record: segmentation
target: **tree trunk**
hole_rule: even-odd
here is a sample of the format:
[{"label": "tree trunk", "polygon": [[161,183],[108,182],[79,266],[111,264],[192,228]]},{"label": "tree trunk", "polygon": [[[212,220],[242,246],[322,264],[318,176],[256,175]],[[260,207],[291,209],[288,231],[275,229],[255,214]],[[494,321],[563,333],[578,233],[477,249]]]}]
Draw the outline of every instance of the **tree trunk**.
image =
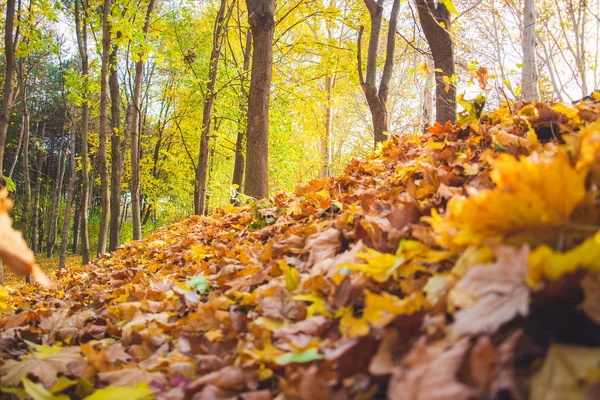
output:
[{"label": "tree trunk", "polygon": [[[81,158],[82,170],[81,179],[82,183],[79,212],[80,223],[76,223],[76,227],[80,229],[82,253],[82,263],[87,264],[90,260],[89,239],[88,216],[89,190],[89,177],[88,170],[89,166],[88,145],[89,112],[88,105],[88,93],[86,92],[81,106],[82,114],[81,147]],[[87,41],[87,24],[85,18],[82,25],[80,18],[80,0],[75,0],[75,15],[77,38],[79,52],[81,59],[82,74],[84,81],[87,81],[89,73],[89,67]],[[74,254],[77,249],[77,239],[74,237]]]},{"label": "tree trunk", "polygon": [[22,232],[26,242],[29,238],[29,218],[31,195],[31,187],[29,169],[29,115],[27,107],[27,92],[24,66],[24,62],[22,59],[19,65],[19,75],[21,90],[22,123],[23,141],[23,154],[22,158],[23,178],[23,185],[24,189],[23,198],[22,225]]},{"label": "tree trunk", "polygon": [[358,39],[358,54],[357,52],[359,80],[371,112],[374,132],[374,146],[387,139],[388,127],[387,101],[389,90],[389,86],[393,72],[397,23],[400,6],[400,0],[394,0],[392,7],[386,43],[386,56],[379,87],[377,89],[377,64],[379,41],[383,16],[383,0],[365,0],[365,4],[370,13],[371,23],[371,30],[368,48],[366,72],[366,77],[362,72],[361,44],[363,28],[360,29]]},{"label": "tree trunk", "polygon": [[15,13],[15,0],[6,0],[5,32],[4,35],[5,44],[4,48],[5,62],[4,66],[5,74],[3,89],[3,96],[0,111],[0,178],[2,178],[3,172],[3,163],[6,138],[10,117],[12,107],[15,69],[15,49],[18,38],[18,28],[13,40],[13,32]]},{"label": "tree trunk", "polygon": [[101,218],[98,237],[97,255],[106,253],[107,238],[110,216],[110,192],[109,188],[110,184],[107,157],[108,115],[108,104],[109,100],[108,89],[108,82],[109,58],[111,46],[110,27],[109,17],[111,13],[112,4],[112,0],[104,0],[103,5],[103,19],[102,55],[101,78],[100,100],[99,121],[99,137],[98,162],[101,184]]},{"label": "tree trunk", "polygon": [[270,90],[272,76],[273,58],[273,45],[275,0],[246,0],[248,11],[248,19],[252,33],[253,45],[252,67],[248,106],[247,131],[247,143],[244,194],[256,198],[263,198],[268,196],[268,125]]},{"label": "tree trunk", "polygon": [[227,0],[221,0],[219,10],[215,20],[213,32],[213,45],[210,58],[206,95],[204,102],[200,151],[197,165],[195,185],[195,207],[194,211],[196,215],[203,215],[205,209],[207,182],[207,177],[209,161],[209,154],[211,123],[214,103],[216,96],[215,89],[219,58],[220,58],[222,42],[227,31],[226,28],[227,21],[230,14],[226,14]]},{"label": "tree trunk", "polygon": [[232,181],[232,185],[237,186],[237,191],[243,193],[244,169],[245,160],[244,155],[247,124],[247,116],[248,92],[246,88],[247,76],[250,66],[250,61],[252,53],[252,34],[249,29],[246,34],[246,44],[244,50],[243,70],[240,72],[241,88],[242,95],[240,105],[240,116],[238,120],[238,129],[236,145],[234,169]]},{"label": "tree trunk", "polygon": [[521,79],[521,85],[523,100],[528,101],[539,101],[538,78],[536,55],[536,19],[535,0],[524,0],[523,30],[522,39],[523,65]]},{"label": "tree trunk", "polygon": [[80,219],[81,211],[81,192],[80,183],[76,183],[75,194],[73,199],[73,203],[75,207],[73,226],[73,240],[71,250],[73,254],[77,254],[79,249],[79,234],[81,222],[81,217]]},{"label": "tree trunk", "polygon": [[433,94],[432,90],[434,83],[434,68],[433,63],[431,59],[427,58],[427,65],[429,72],[426,78],[425,84],[423,90],[423,131],[426,132],[429,127],[433,124]]},{"label": "tree trunk", "polygon": [[456,118],[456,86],[452,81],[455,69],[453,46],[452,40],[449,31],[451,22],[450,17],[450,13],[442,2],[438,2],[437,7],[432,0],[415,0],[418,11],[421,26],[432,53],[434,61],[436,84],[436,121],[442,125],[448,121],[454,122]]},{"label": "tree trunk", "polygon": [[321,171],[321,177],[326,178],[330,177],[332,173],[332,148],[331,150],[332,134],[333,108],[333,90],[335,83],[335,78],[327,74],[324,79],[326,94],[325,126],[325,130],[322,136],[321,145],[322,166]]},{"label": "tree trunk", "polygon": [[63,143],[61,143],[59,147],[58,158],[56,169],[56,175],[54,181],[54,188],[52,197],[50,213],[47,226],[46,243],[46,253],[48,258],[51,258],[56,244],[59,213],[60,198],[62,190],[62,184],[64,177],[64,173],[66,166],[67,147],[63,148]]},{"label": "tree trunk", "polygon": [[72,122],[70,140],[69,174],[64,217],[61,236],[61,245],[59,255],[59,269],[65,268],[65,263],[67,247],[69,226],[71,214],[71,210],[74,198],[75,170],[76,135],[76,118],[77,120],[76,108],[74,108]]},{"label": "tree trunk", "polygon": [[15,153],[15,156],[8,174],[8,178],[12,178],[13,173],[16,166],[17,165],[23,140],[23,138],[25,130],[24,131],[25,126],[22,124],[21,126],[19,139]]},{"label": "tree trunk", "polygon": [[[33,210],[31,234],[31,249],[34,254],[36,254],[41,251],[42,245],[38,239],[43,235],[39,235],[40,231],[40,215],[39,211],[40,207],[40,200],[42,177],[42,167],[44,159],[43,153],[40,148],[37,152],[37,159],[35,162],[36,172],[35,177]],[[45,137],[45,132],[46,122],[42,122],[42,129],[40,137],[40,147],[43,142]]]},{"label": "tree trunk", "polygon": [[[133,239],[138,240],[142,239],[140,204],[140,156],[139,152],[140,146],[139,121],[141,106],[141,89],[143,73],[144,54],[140,54],[138,60],[135,65],[135,80],[133,97],[132,101],[133,105],[133,113],[131,117],[131,140],[132,186],[132,212],[133,234]],[[146,38],[150,25],[150,19],[157,0],[150,0],[145,18],[145,22],[143,30],[144,34],[144,38]]]},{"label": "tree trunk", "polygon": [[121,149],[122,145],[120,127],[120,99],[119,80],[117,66],[117,59],[118,47],[113,44],[109,59],[110,70],[109,81],[111,104],[111,195],[110,204],[111,210],[109,247],[109,251],[113,251],[120,245],[120,223],[121,189],[123,169],[122,170]]}]

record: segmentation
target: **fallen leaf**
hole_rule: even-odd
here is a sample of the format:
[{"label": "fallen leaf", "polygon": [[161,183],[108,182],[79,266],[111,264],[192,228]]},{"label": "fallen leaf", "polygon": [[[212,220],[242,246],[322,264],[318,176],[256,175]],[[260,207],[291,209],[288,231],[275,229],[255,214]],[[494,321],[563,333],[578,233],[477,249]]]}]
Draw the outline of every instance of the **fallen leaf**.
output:
[{"label": "fallen leaf", "polygon": [[529,312],[529,288],[525,281],[527,274],[527,263],[529,252],[527,245],[520,249],[504,246],[496,246],[494,249],[497,259],[494,264],[472,266],[458,283],[453,291],[459,291],[473,298],[473,307],[459,310],[455,315],[455,323],[452,329],[453,334],[458,336],[462,335],[486,333],[493,333],[501,326],[519,315],[526,316]]}]

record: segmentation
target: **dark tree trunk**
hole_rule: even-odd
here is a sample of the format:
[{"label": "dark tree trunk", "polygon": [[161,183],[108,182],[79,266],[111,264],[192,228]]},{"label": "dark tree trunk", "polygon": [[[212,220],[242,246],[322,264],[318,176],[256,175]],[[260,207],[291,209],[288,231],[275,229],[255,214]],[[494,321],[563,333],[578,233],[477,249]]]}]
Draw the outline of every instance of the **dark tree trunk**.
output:
[{"label": "dark tree trunk", "polygon": [[[65,263],[67,247],[68,235],[71,212],[74,196],[75,170],[76,135],[76,107],[73,113],[70,140],[69,174],[67,189],[67,193],[61,239],[61,245],[59,255],[59,269],[65,268]],[[76,237],[76,229],[74,225],[74,237]]]},{"label": "dark tree trunk", "polygon": [[247,80],[247,76],[250,66],[250,61],[252,53],[252,34],[250,30],[248,30],[246,36],[246,43],[244,51],[243,69],[240,74],[241,86],[241,90],[242,94],[240,104],[240,117],[238,121],[238,130],[236,142],[236,146],[234,170],[233,174],[232,185],[237,185],[237,190],[241,193],[243,192],[244,170],[244,166],[245,160],[244,156],[246,135],[247,131],[247,115],[248,93],[246,86]]},{"label": "dark tree trunk", "polygon": [[387,36],[386,51],[386,56],[379,87],[377,87],[377,64],[379,41],[383,16],[384,0],[364,0],[371,17],[371,29],[368,48],[366,72],[366,77],[362,74],[362,38],[363,28],[361,27],[358,38],[358,51],[357,55],[359,79],[371,113],[374,132],[374,146],[387,139],[388,123],[387,101],[389,90],[389,85],[393,72],[397,23],[400,4],[400,0],[394,0],[392,8]]},{"label": "dark tree trunk", "polygon": [[226,13],[227,0],[221,0],[219,10],[215,20],[213,31],[213,45],[210,58],[208,78],[204,103],[200,149],[196,173],[195,186],[195,207],[194,211],[196,215],[203,215],[205,211],[207,180],[209,161],[210,136],[213,108],[216,96],[215,88],[217,75],[218,66],[223,40],[227,31],[226,28],[230,13]]},{"label": "dark tree trunk", "polygon": [[121,202],[122,167],[121,152],[121,147],[126,140],[125,136],[121,142],[120,121],[120,99],[119,80],[117,66],[117,59],[118,47],[113,44],[109,60],[110,70],[109,81],[111,104],[111,193],[110,205],[111,209],[109,247],[109,251],[113,251],[120,245],[120,219],[119,221]]},{"label": "dark tree trunk", "polygon": [[450,17],[450,13],[442,2],[438,2],[437,7],[433,0],[415,0],[418,11],[421,26],[431,50],[434,63],[436,83],[436,96],[435,100],[436,108],[436,121],[441,124],[451,121],[454,124],[456,117],[456,87],[454,83],[444,81],[445,76],[447,80],[451,80],[455,71],[455,67],[453,45],[449,31],[451,22]]},{"label": "dark tree trunk", "polygon": [[[131,157],[132,179],[131,187],[132,209],[133,240],[139,240],[142,238],[140,202],[140,144],[139,123],[141,107],[141,90],[143,74],[143,70],[144,54],[140,54],[135,66],[134,92],[132,101],[133,107],[133,113],[131,119]],[[146,38],[150,25],[150,18],[153,12],[157,0],[150,0],[145,18],[145,22],[143,30],[144,34],[144,38]]]},{"label": "dark tree trunk", "polygon": [[107,238],[110,216],[110,187],[109,171],[107,158],[108,118],[109,86],[108,81],[109,57],[111,46],[111,40],[109,16],[111,15],[112,0],[104,0],[103,5],[103,16],[102,55],[101,78],[99,119],[99,136],[98,161],[101,184],[101,218],[98,237],[98,241],[97,254],[102,254],[106,252]]},{"label": "dark tree trunk", "polygon": [[6,0],[5,26],[4,39],[5,43],[4,50],[5,61],[4,66],[5,75],[3,89],[3,94],[0,111],[0,179],[3,174],[3,166],[4,152],[7,132],[10,119],[10,115],[13,103],[13,98],[14,78],[16,66],[15,61],[15,49],[17,44],[19,27],[13,37],[13,33],[15,14],[15,0]]},{"label": "dark tree trunk", "polygon": [[29,166],[29,115],[27,107],[27,93],[24,64],[22,59],[19,65],[19,77],[21,89],[22,124],[23,140],[24,141],[23,148],[22,164],[23,172],[23,185],[24,189],[23,196],[22,227],[23,236],[27,242],[29,238],[29,219],[31,196],[31,188]]},{"label": "dark tree trunk", "polygon": [[248,19],[252,33],[253,45],[252,67],[248,106],[247,131],[247,142],[244,194],[256,198],[268,197],[268,125],[270,90],[271,85],[273,61],[273,44],[275,4],[275,0],[246,0],[248,11]]},{"label": "dark tree trunk", "polygon": [[[81,181],[82,185],[80,194],[80,204],[75,225],[75,230],[80,229],[82,253],[82,260],[83,264],[87,264],[90,260],[89,238],[88,217],[89,190],[90,186],[88,169],[89,167],[88,144],[89,113],[88,104],[88,93],[85,93],[84,100],[81,105],[82,115],[81,144],[81,160],[82,168]],[[88,48],[87,45],[87,23],[85,19],[85,13],[80,10],[80,0],[75,0],[75,16],[77,39],[81,60],[82,76],[85,81],[89,74]],[[73,248],[77,253],[77,235],[75,235]],[[84,21],[80,19],[81,15],[84,15]]]}]

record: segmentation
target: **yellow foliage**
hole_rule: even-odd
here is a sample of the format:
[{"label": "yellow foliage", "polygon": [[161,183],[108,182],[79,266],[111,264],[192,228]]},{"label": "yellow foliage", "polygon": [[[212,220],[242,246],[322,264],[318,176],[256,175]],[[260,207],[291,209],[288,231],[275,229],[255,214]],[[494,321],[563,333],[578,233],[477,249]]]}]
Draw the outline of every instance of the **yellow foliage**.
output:
[{"label": "yellow foliage", "polygon": [[475,192],[468,198],[454,198],[449,201],[446,216],[441,216],[433,209],[431,217],[426,218],[439,235],[440,244],[449,248],[461,248],[470,244],[481,244],[487,239],[500,239],[513,234],[529,234],[534,235],[541,230],[561,227],[568,223],[572,212],[585,196],[585,171],[577,170],[571,166],[568,156],[563,153],[557,153],[552,157],[535,153],[527,157],[515,158],[509,155],[503,154],[493,161],[493,169],[490,176],[496,187],[492,189]]},{"label": "yellow foliage", "polygon": [[535,286],[544,278],[552,280],[556,280],[567,274],[574,272],[578,269],[586,269],[592,271],[596,271],[600,270],[600,231],[592,237],[586,240],[580,245],[566,252],[555,252],[550,247],[543,245],[534,250],[529,257],[529,273],[527,279],[528,285]]}]

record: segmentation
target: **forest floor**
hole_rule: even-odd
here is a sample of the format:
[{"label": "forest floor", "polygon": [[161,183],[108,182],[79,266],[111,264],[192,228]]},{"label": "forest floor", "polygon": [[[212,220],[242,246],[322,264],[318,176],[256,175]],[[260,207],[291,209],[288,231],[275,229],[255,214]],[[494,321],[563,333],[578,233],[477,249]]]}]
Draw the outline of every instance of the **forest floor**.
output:
[{"label": "forest floor", "polygon": [[[36,255],[36,262],[42,271],[48,275],[53,276],[58,271],[59,257],[55,256],[49,258],[44,255]],[[23,284],[26,278],[15,275],[9,268],[5,268],[5,286],[9,288],[13,288]],[[82,261],[82,257],[79,255],[68,254],[65,260],[65,267],[69,268],[73,266],[80,265]]]},{"label": "forest floor", "polygon": [[600,97],[578,105],[530,104],[518,109],[504,107],[464,125],[433,126],[427,133],[391,137],[365,161],[353,160],[339,177],[312,181],[292,192],[237,207],[229,206],[208,217],[194,216],[154,232],[144,240],[126,244],[86,266],[73,265],[54,274],[57,287],[50,290],[31,285],[12,288],[0,322],[0,390],[4,398],[60,400],[147,399],[304,399],[308,400],[388,398],[402,400],[532,399],[537,400],[600,398]]}]

